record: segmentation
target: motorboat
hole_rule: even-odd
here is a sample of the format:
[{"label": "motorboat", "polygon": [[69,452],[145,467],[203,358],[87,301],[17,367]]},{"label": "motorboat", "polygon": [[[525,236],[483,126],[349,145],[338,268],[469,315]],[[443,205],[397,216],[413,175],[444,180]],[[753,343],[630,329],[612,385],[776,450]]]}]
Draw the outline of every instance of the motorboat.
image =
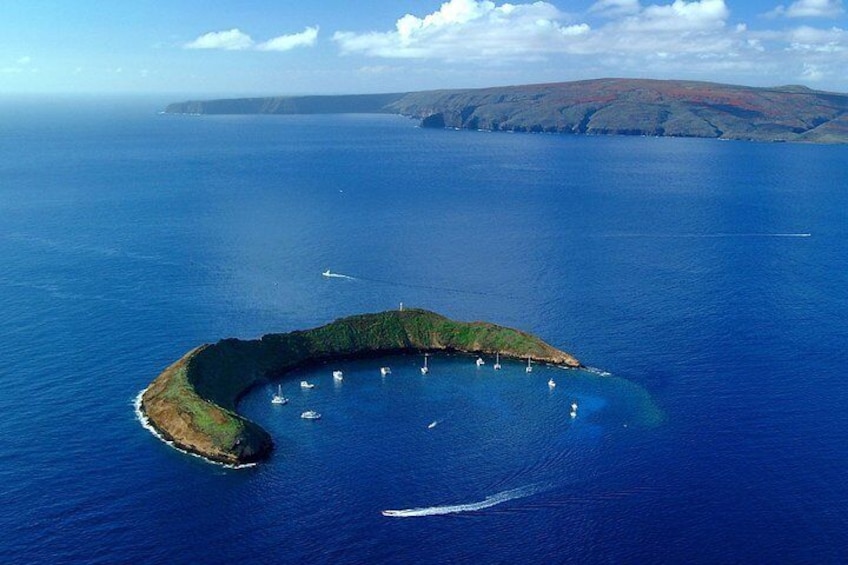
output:
[{"label": "motorboat", "polygon": [[556,387],[556,385],[555,381],[551,378],[548,382],[548,386],[552,389]]},{"label": "motorboat", "polygon": [[578,408],[578,404],[575,402],[574,401],[571,405],[571,408],[573,412],[576,412]]},{"label": "motorboat", "polygon": [[343,381],[343,372],[339,370],[336,370],[332,372],[334,381],[339,382]]},{"label": "motorboat", "polygon": [[570,416],[572,419],[576,418],[577,414],[577,412],[573,410],[570,412]]},{"label": "motorboat", "polygon": [[422,375],[424,375],[428,374],[429,370],[427,361],[428,357],[427,353],[424,356],[424,364],[420,369]]},{"label": "motorboat", "polygon": [[501,369],[501,365],[499,362],[499,352],[496,352],[496,361],[492,368],[495,370],[499,370]]},{"label": "motorboat", "polygon": [[328,269],[321,274],[325,277],[332,277],[333,275],[330,270],[331,269]]},{"label": "motorboat", "polygon": [[391,368],[386,366],[387,367],[382,367],[380,368],[380,372],[382,376],[385,376],[392,373]]},{"label": "motorboat", "polygon": [[476,361],[476,366],[479,367],[480,367],[485,364],[485,361],[481,358],[483,357],[478,357]]},{"label": "motorboat", "polygon": [[315,385],[310,383],[309,382],[304,380],[300,382],[300,387],[303,389],[310,389],[314,388]]},{"label": "motorboat", "polygon": [[302,419],[312,420],[316,420],[321,418],[321,414],[313,410],[307,410],[302,413],[301,416]]},{"label": "motorboat", "polygon": [[428,429],[431,429],[435,427],[438,423],[438,421],[433,421],[428,425]]},{"label": "motorboat", "polygon": [[271,402],[272,404],[276,404],[281,405],[286,404],[289,400],[284,396],[282,395],[281,390],[281,385],[278,385],[278,389],[277,393],[273,395]]}]

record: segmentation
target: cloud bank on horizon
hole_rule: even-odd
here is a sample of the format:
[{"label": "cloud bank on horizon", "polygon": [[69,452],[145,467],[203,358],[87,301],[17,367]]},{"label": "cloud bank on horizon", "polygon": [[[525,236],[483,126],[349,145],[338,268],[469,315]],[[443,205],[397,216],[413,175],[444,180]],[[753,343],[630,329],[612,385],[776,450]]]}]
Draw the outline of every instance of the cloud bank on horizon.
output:
[{"label": "cloud bank on horizon", "polygon": [[[488,0],[448,0],[432,13],[421,15],[406,14],[398,18],[391,29],[380,31],[336,31],[329,37],[340,55],[399,62],[417,60],[454,64],[471,63],[501,67],[529,62],[572,61],[575,66],[590,67],[598,74],[612,75],[645,74],[660,76],[690,75],[743,77],[750,74],[781,76],[812,83],[833,79],[842,80],[848,60],[848,37],[841,27],[807,23],[838,18],[845,13],[841,0],[800,0],[776,6],[758,15],[758,24],[768,20],[774,25],[752,30],[746,22],[730,23],[731,11],[726,0],[674,0],[669,3],[644,3],[640,0],[597,0],[581,13],[564,12],[552,2],[498,3]],[[317,44],[318,25],[297,34],[281,36],[259,44],[237,28],[207,33],[184,45],[187,49],[207,49],[285,51]],[[392,70],[392,66],[362,66],[362,70]]]},{"label": "cloud bank on horizon", "polygon": [[[22,3],[0,21],[0,92],[170,92],[224,95],[390,92],[551,82],[607,77],[703,80],[759,86],[802,84],[815,88],[848,92],[848,13],[843,0],[416,0],[403,5],[426,6],[405,14],[396,0],[373,0],[366,8],[335,0],[312,3],[290,3],[261,0],[246,5],[236,0],[220,0],[214,9],[197,11],[192,0],[175,0],[167,18],[150,3],[109,3],[81,0],[70,10],[46,10],[47,4],[64,5],[60,0],[44,0],[45,4]],[[133,27],[116,25],[131,20]]]}]

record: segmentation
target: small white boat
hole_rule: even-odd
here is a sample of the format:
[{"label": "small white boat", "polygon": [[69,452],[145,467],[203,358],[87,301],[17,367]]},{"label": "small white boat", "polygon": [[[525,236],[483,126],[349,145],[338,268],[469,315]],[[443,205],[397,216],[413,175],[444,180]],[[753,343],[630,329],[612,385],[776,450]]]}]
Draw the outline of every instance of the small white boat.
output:
[{"label": "small white boat", "polygon": [[387,376],[385,375],[391,374],[391,368],[386,366],[387,367],[382,367],[380,368],[380,372],[382,376]]},{"label": "small white boat", "polygon": [[531,373],[532,371],[531,359],[529,356],[528,359],[527,365],[525,369],[526,373]]},{"label": "small white boat", "polygon": [[476,361],[476,366],[479,367],[480,367],[485,364],[485,361],[481,358],[483,357],[478,357]]},{"label": "small white boat", "polygon": [[548,386],[552,389],[556,387],[556,385],[555,381],[551,378],[548,382]]},{"label": "small white boat", "polygon": [[501,365],[499,362],[499,352],[496,352],[496,361],[492,368],[495,370],[499,370],[501,369]]},{"label": "small white boat", "polygon": [[312,420],[316,420],[321,418],[321,414],[313,410],[307,410],[302,413],[301,416],[302,419]]},{"label": "small white boat", "polygon": [[571,408],[573,412],[576,412],[578,408],[578,404],[575,402],[574,401],[571,405]]},{"label": "small white boat", "polygon": [[438,421],[433,421],[428,425],[428,429],[431,429],[435,427],[438,423]]},{"label": "small white boat", "polygon": [[288,399],[282,395],[281,390],[281,385],[278,385],[278,390],[276,394],[272,398],[271,403],[281,405],[288,403]]},{"label": "small white boat", "polygon": [[331,269],[328,269],[321,274],[325,277],[332,277],[333,275],[330,270]]},{"label": "small white boat", "polygon": [[570,417],[573,419],[576,418],[577,414],[575,410],[574,412],[573,409],[570,413]]},{"label": "small white boat", "polygon": [[427,353],[424,356],[424,364],[420,369],[422,375],[424,375],[428,374],[429,370],[427,361],[428,357]]},{"label": "small white boat", "polygon": [[315,385],[310,383],[309,382],[304,380],[300,382],[300,387],[303,389],[310,389],[314,388]]},{"label": "small white boat", "polygon": [[334,381],[339,382],[343,381],[343,372],[339,370],[335,370],[332,374],[333,374]]}]

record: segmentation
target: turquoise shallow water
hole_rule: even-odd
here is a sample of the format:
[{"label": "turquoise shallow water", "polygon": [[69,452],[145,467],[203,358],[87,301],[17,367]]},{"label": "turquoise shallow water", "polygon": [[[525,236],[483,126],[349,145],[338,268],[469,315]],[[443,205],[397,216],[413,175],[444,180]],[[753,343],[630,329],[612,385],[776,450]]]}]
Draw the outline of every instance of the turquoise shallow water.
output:
[{"label": "turquoise shallow water", "polygon": [[[846,559],[846,395],[841,384],[848,313],[845,148],[667,139],[574,137],[421,130],[402,118],[384,116],[220,117],[159,116],[160,101],[73,100],[49,104],[6,101],[0,104],[0,487],[0,556],[3,562],[371,562],[838,562]],[[518,364],[496,376],[461,357],[434,357],[431,376],[421,377],[416,356],[348,363],[342,387],[333,387],[328,366],[282,380],[290,405],[270,405],[271,382],[247,395],[241,408],[271,431],[279,445],[266,465],[235,472],[171,450],[139,426],[131,401],[164,367],[200,343],[315,326],[349,314],[395,308],[401,301],[463,320],[482,319],[527,330],[612,374],[608,379],[540,367],[529,377]],[[466,512],[403,518],[382,516],[382,510],[454,509]],[[642,416],[648,393],[662,419],[635,426],[633,409]],[[315,423],[296,417],[306,407],[325,415]],[[374,369],[385,362],[394,368],[384,383]],[[318,384],[307,394],[295,386],[302,377]],[[572,396],[581,406],[574,422],[567,416]],[[321,278],[327,267],[354,279]],[[548,391],[548,371],[559,385]]]}]

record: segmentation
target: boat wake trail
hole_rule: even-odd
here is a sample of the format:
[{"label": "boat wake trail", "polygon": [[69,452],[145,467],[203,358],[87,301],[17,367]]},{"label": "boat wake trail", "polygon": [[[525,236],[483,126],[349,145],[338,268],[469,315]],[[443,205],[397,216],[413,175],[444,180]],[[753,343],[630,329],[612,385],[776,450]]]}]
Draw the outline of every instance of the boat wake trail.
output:
[{"label": "boat wake trail", "polygon": [[705,233],[701,234],[695,233],[670,234],[654,233],[616,233],[614,234],[604,234],[600,237],[611,238],[665,238],[669,239],[698,238],[805,238],[812,237],[812,233]]},{"label": "boat wake trail", "polygon": [[359,277],[358,280],[391,286],[417,289],[430,290],[468,295],[485,296],[491,296],[509,299],[515,299],[513,295],[499,293],[478,291],[440,286],[416,284],[373,278]]},{"label": "boat wake trail", "polygon": [[398,287],[411,288],[470,295],[485,296],[491,296],[509,299],[513,299],[517,297],[511,295],[489,292],[485,292],[431,285],[414,284],[397,281],[364,277],[356,277],[339,273],[332,272],[329,270],[322,272],[322,276],[326,278],[339,278],[363,282],[367,282]]},{"label": "boat wake trail", "polygon": [[357,280],[356,277],[351,276],[339,273],[333,273],[328,270],[324,272],[323,271],[322,275],[327,278],[338,278],[352,280]]},{"label": "boat wake trail", "polygon": [[501,492],[487,497],[482,501],[463,504],[448,505],[406,509],[398,510],[382,510],[382,516],[404,518],[413,517],[434,516],[477,511],[489,508],[511,500],[530,496],[542,490],[537,484],[527,486]]}]

